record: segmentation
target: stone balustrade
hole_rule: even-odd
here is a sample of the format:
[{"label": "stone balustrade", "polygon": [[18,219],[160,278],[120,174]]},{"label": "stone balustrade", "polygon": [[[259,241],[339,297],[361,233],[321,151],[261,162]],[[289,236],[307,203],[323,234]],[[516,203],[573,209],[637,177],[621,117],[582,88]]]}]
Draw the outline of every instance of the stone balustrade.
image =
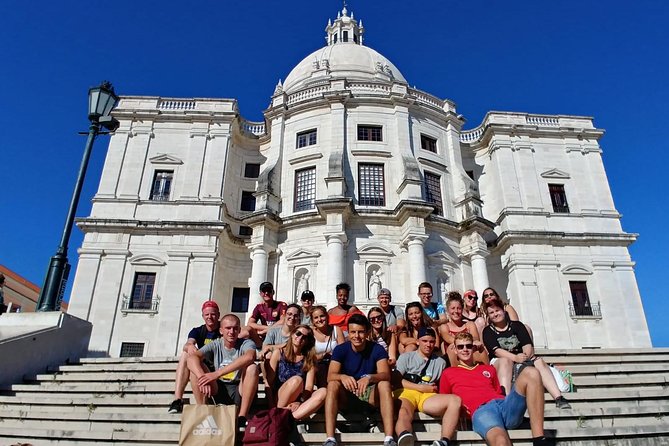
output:
[{"label": "stone balustrade", "polygon": [[261,136],[265,134],[265,122],[256,122],[241,120],[240,125],[243,132],[249,134],[257,136]]},{"label": "stone balustrade", "polygon": [[180,99],[176,100],[172,99],[161,99],[158,103],[158,110],[196,110],[196,100]]}]

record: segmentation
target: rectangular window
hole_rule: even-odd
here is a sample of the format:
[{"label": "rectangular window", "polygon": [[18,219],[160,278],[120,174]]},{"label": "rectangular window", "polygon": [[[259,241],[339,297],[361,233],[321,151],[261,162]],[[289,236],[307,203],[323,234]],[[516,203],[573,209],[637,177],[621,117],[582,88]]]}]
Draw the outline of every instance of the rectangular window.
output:
[{"label": "rectangular window", "polygon": [[120,357],[142,357],[144,352],[144,343],[135,343],[123,342],[121,345]]},{"label": "rectangular window", "polygon": [[358,174],[359,194],[358,203],[362,206],[385,206],[384,164],[366,164],[360,163],[358,169]]},{"label": "rectangular window", "polygon": [[549,184],[549,191],[554,212],[559,213],[569,213],[569,209],[567,201],[565,192],[564,185],[558,184]]},{"label": "rectangular window", "polygon": [[232,306],[231,311],[235,313],[243,313],[247,312],[248,308],[249,300],[249,288],[238,288],[234,287],[232,295]]},{"label": "rectangular window", "polygon": [[243,211],[255,211],[256,198],[253,191],[242,191],[241,205],[240,208]]},{"label": "rectangular window", "polygon": [[591,305],[585,281],[570,281],[569,284],[572,298],[573,308],[573,312],[572,316],[593,316],[593,309]]},{"label": "rectangular window", "polygon": [[131,309],[152,309],[152,304],[153,294],[155,283],[156,273],[136,273],[129,307]]},{"label": "rectangular window", "polygon": [[253,232],[251,227],[245,226],[240,226],[239,229],[239,235],[242,236],[251,236]]},{"label": "rectangular window", "polygon": [[436,139],[423,134],[421,134],[421,147],[423,150],[430,151],[430,152],[437,153],[437,141]]},{"label": "rectangular window", "polygon": [[317,129],[312,129],[307,131],[301,132],[297,134],[296,144],[296,148],[301,148],[317,144]]},{"label": "rectangular window", "polygon": [[258,178],[259,176],[260,168],[260,164],[256,163],[246,163],[245,166],[244,177],[249,178]]},{"label": "rectangular window", "polygon": [[294,190],[294,196],[295,198],[294,211],[301,211],[315,208],[316,184],[316,167],[311,167],[295,171]]},{"label": "rectangular window", "polygon": [[434,206],[433,214],[443,216],[443,204],[441,190],[441,177],[438,175],[429,172],[425,172],[424,176],[425,178],[425,187],[426,201]]},{"label": "rectangular window", "polygon": [[342,41],[344,42],[348,42],[348,31],[343,31]]},{"label": "rectangular window", "polygon": [[169,199],[172,181],[173,181],[173,171],[157,170],[154,175],[150,197],[150,200],[155,201],[168,201]]},{"label": "rectangular window", "polygon": [[382,135],[382,126],[364,125],[358,125],[357,132],[358,130],[358,140],[361,141],[379,141],[379,142],[383,140]]}]

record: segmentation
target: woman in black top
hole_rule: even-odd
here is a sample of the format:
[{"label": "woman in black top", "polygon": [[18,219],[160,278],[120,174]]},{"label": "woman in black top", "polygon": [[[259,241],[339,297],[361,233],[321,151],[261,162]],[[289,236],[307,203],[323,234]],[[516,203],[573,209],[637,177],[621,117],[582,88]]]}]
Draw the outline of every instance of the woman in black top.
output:
[{"label": "woman in black top", "polygon": [[500,383],[505,389],[508,394],[511,390],[512,379],[520,373],[524,367],[534,366],[541,375],[543,384],[546,389],[555,399],[557,407],[566,409],[571,407],[561,393],[558,387],[554,377],[545,361],[535,355],[532,340],[524,324],[518,321],[509,320],[502,301],[498,299],[490,299],[484,305],[484,310],[488,318],[489,325],[483,330],[483,341],[491,357],[491,363],[496,368]]}]

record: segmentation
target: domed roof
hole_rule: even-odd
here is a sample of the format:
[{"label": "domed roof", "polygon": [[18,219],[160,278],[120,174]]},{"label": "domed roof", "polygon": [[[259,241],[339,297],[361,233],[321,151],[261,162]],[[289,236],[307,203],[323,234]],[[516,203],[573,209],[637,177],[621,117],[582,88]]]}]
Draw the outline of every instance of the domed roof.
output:
[{"label": "domed roof", "polygon": [[360,81],[394,81],[406,83],[405,79],[399,70],[386,58],[374,50],[363,45],[364,28],[361,21],[356,21],[353,14],[349,15],[345,6],[333,22],[329,21],[325,30],[328,45],[312,53],[301,61],[289,74],[283,84],[283,91],[287,93],[295,92],[312,84],[329,79],[342,78]]},{"label": "domed roof", "polygon": [[333,78],[344,78],[363,81],[376,80],[393,80],[406,83],[405,79],[400,71],[385,57],[371,48],[351,42],[352,43],[338,43],[324,47],[312,53],[301,61],[290,73],[286,78],[283,84],[283,88],[286,93],[291,93],[307,86],[311,82],[328,75]]}]

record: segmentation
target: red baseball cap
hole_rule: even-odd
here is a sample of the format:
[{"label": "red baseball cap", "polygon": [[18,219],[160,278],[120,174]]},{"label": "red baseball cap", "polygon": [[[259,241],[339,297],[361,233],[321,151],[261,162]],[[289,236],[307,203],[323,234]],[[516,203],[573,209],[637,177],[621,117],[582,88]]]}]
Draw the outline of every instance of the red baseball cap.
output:
[{"label": "red baseball cap", "polygon": [[215,301],[211,300],[207,300],[209,301],[205,301],[202,306],[202,311],[203,311],[207,308],[213,308],[218,312],[220,312],[218,304]]}]

